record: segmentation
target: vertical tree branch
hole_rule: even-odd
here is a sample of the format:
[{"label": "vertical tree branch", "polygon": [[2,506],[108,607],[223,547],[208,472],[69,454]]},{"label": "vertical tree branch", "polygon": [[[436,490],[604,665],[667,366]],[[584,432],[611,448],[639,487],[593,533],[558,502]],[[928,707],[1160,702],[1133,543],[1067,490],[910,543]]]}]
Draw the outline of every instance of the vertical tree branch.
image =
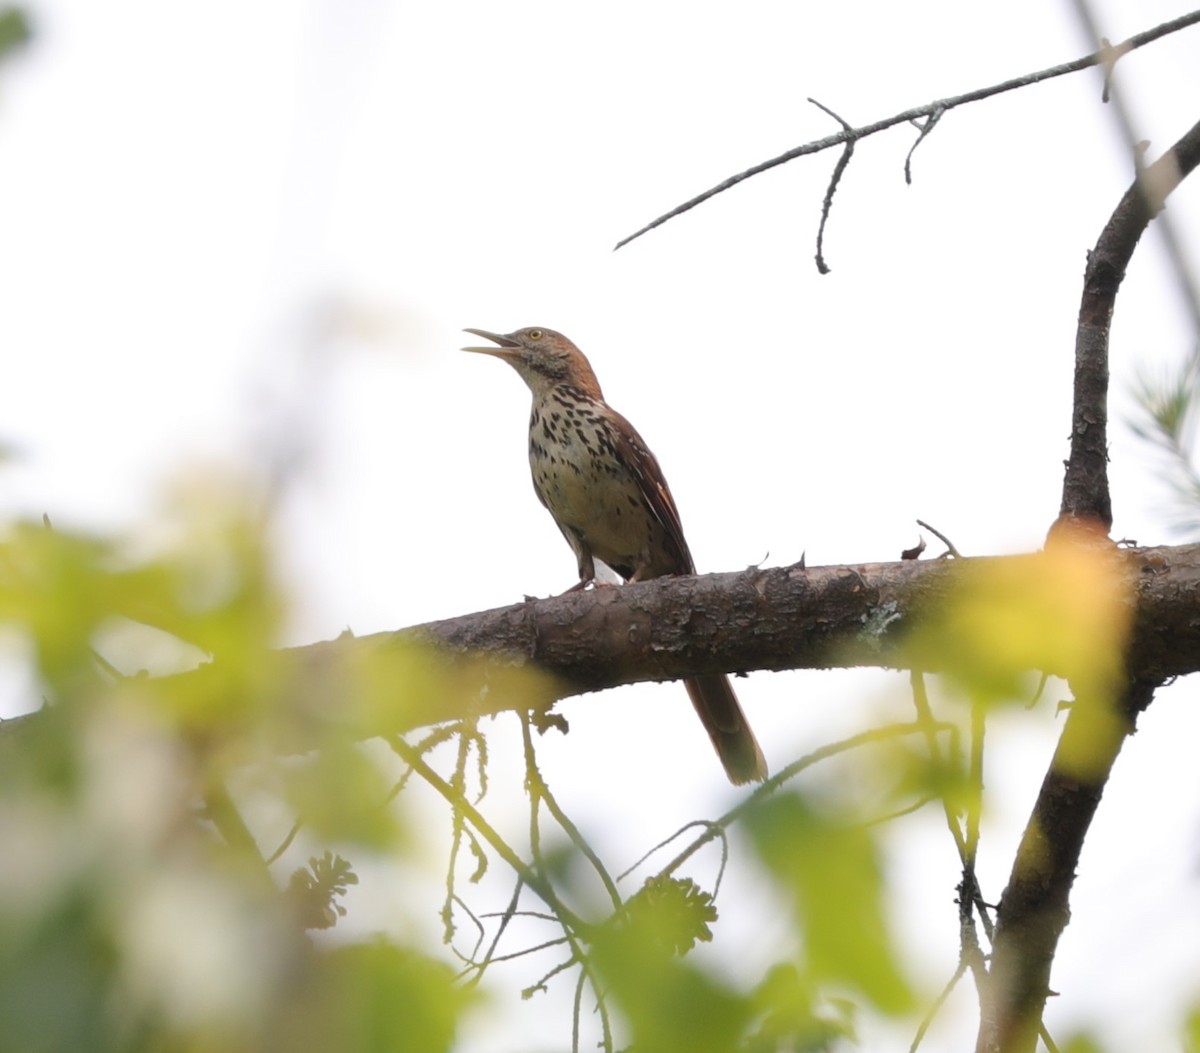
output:
[{"label": "vertical tree branch", "polygon": [[[1084,840],[1117,756],[1139,713],[1149,705],[1158,681],[1133,667],[1116,699],[1076,690],[1076,698],[1019,847],[1009,882],[1000,902],[990,970],[982,1007],[977,1053],[1034,1053],[1057,945],[1070,916],[1069,895]],[[1141,171],[1121,200],[1088,258],[1078,322],[1071,454],[1066,467],[1061,511],[1050,541],[1068,538],[1072,527],[1099,528],[1106,536],[1113,520],[1107,474],[1107,410],[1109,333],[1116,295],[1143,231],[1163,206],[1167,195],[1200,163],[1200,126],[1198,122],[1166,154]]]},{"label": "vertical tree branch", "polygon": [[1109,336],[1116,295],[1141,236],[1151,220],[1160,212],[1167,196],[1200,162],[1200,123],[1195,124],[1169,151],[1140,173],[1121,200],[1088,257],[1078,321],[1075,354],[1075,380],[1070,453],[1065,472],[1060,520],[1088,520],[1101,524],[1106,534],[1111,526],[1112,513],[1107,474],[1107,409]]},{"label": "vertical tree branch", "polygon": [[977,1053],[1034,1053],[1049,987],[1050,972],[1057,944],[1070,918],[1069,896],[1082,846],[1112,767],[1127,736],[1133,732],[1137,714],[1149,705],[1157,684],[1131,681],[1117,703],[1098,697],[1076,699],[1018,849],[1012,873],[999,905],[988,983],[984,988]]}]

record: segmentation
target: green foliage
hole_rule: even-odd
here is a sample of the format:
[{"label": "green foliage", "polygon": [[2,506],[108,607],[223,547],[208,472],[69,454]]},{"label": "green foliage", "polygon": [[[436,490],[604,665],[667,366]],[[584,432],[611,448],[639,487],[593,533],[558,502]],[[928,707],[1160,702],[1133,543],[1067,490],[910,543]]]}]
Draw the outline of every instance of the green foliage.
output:
[{"label": "green foliage", "polygon": [[1195,467],[1194,442],[1197,403],[1200,399],[1200,350],[1188,356],[1180,366],[1156,376],[1143,373],[1133,388],[1132,395],[1138,407],[1138,414],[1127,423],[1133,432],[1157,450],[1162,459],[1162,475],[1176,496],[1170,511],[1174,527],[1182,534],[1193,535],[1200,529],[1200,475]]},{"label": "green foliage", "polygon": [[[0,831],[10,865],[0,869],[0,1053],[6,1050],[193,1051],[450,1049],[482,979],[535,952],[551,960],[526,993],[548,999],[560,976],[572,975],[575,1045],[644,1051],[827,1051],[852,1045],[861,1012],[902,1019],[918,1002],[890,932],[880,825],[869,821],[941,801],[967,871],[979,838],[981,717],[967,761],[960,724],[935,721],[920,677],[914,678],[917,721],[865,731],[795,762],[723,818],[690,826],[692,841],[633,894],[623,890],[558,803],[538,768],[532,720],[522,720],[528,819],[521,842],[484,813],[492,804],[491,748],[475,716],[404,735],[472,702],[537,708],[552,691],[537,675],[466,657],[448,658],[411,639],[345,637],[290,656],[274,648],[287,605],[272,573],[266,535],[244,495],[209,483],[186,489],[156,540],[96,538],[30,523],[12,524],[0,544],[0,637],[26,658],[36,720],[0,727]],[[945,611],[912,637],[914,661],[943,669],[977,701],[988,703],[1022,692],[1034,669],[1047,664],[1101,694],[1116,680],[1129,609],[1119,559],[1067,544],[1031,560],[967,572]],[[375,931],[384,922],[355,912],[369,863],[401,873],[416,866],[412,821],[395,798],[415,780],[440,796],[451,816],[436,821],[448,843],[443,922],[448,948],[407,946],[399,938],[351,941],[341,920]],[[718,896],[732,825],[741,823],[796,935],[796,959],[728,978],[708,967],[703,946],[721,937]],[[839,754],[856,792],[834,798],[785,788],[808,767]],[[722,871],[708,886],[680,869],[696,852],[718,844]],[[196,671],[165,677],[163,654]],[[490,898],[501,881],[511,881],[505,909]]]},{"label": "green foliage", "polygon": [[859,993],[878,1009],[891,1015],[911,1011],[915,997],[900,967],[886,918],[884,873],[870,829],[857,821],[825,812],[796,792],[777,796],[749,815],[747,825],[760,857],[788,893],[802,932],[805,974],[819,986],[834,985]]},{"label": "green foliage", "polygon": [[1123,675],[1124,646],[1130,628],[1132,585],[1119,553],[1097,539],[1065,532],[1058,541],[1035,555],[964,565],[942,609],[925,620],[910,640],[909,651],[914,667],[941,671],[971,699],[990,704],[1033,698],[1040,670],[1067,678],[1078,696],[1111,698]]},{"label": "green foliage", "polygon": [[323,840],[349,841],[378,850],[386,850],[397,847],[402,833],[397,811],[383,807],[389,792],[388,781],[374,759],[348,741],[331,737],[326,746],[305,759],[286,768],[284,777],[286,798],[314,834]]},{"label": "green foliage", "polygon": [[1184,1038],[1183,1047],[1186,1053],[1200,1053],[1200,1003],[1194,1003],[1184,1023]]},{"label": "green foliage", "polygon": [[855,1010],[853,1003],[847,1000],[821,999],[813,986],[793,964],[772,968],[752,997],[754,1007],[762,1022],[747,1044],[747,1053],[773,1053],[784,1050],[800,1053],[820,1053],[855,1038],[854,1018]]},{"label": "green foliage", "polygon": [[1058,1046],[1059,1053],[1104,1053],[1106,1047],[1095,1037],[1088,1034],[1079,1034],[1069,1037],[1065,1042]]},{"label": "green foliage", "polygon": [[725,1053],[736,1048],[753,1012],[752,1000],[679,958],[673,945],[676,938],[675,910],[662,911],[639,911],[636,923],[616,922],[596,934],[592,947],[592,959],[611,1005],[620,1010],[629,1030],[632,1048],[640,1053],[674,1053],[686,1050],[695,1053]]},{"label": "green foliage", "polygon": [[[403,852],[396,812],[386,807],[391,787],[374,760],[351,742],[353,730],[294,706],[293,683],[271,650],[283,607],[259,527],[236,492],[204,486],[183,503],[169,544],[102,539],[30,523],[12,524],[0,544],[0,633],[10,655],[27,655],[35,715],[4,725],[0,738],[0,831],[7,861],[0,869],[0,1051],[212,1051],[449,1049],[468,999],[446,966],[396,942],[314,944],[303,930],[330,926],[347,913],[346,898],[359,880],[348,861],[327,850],[299,871],[265,861],[253,829],[283,808],[309,838],[335,839],[344,851]],[[389,655],[382,678],[361,662],[340,701],[353,720],[376,718],[397,675],[434,689],[434,663],[415,651]],[[167,640],[170,654],[213,658],[200,672],[157,680],[142,672],[160,661]],[[311,743],[304,757],[280,757],[273,744],[294,739]]]},{"label": "green foliage", "polygon": [[32,38],[32,28],[26,12],[21,8],[6,6],[0,9],[0,61],[27,43]]},{"label": "green foliage", "polygon": [[409,1050],[421,1053],[440,1053],[452,1047],[458,1015],[468,1000],[454,985],[452,972],[441,963],[381,941],[337,948],[322,955],[288,1013],[277,1021],[280,1029],[270,1048],[326,1053],[334,1050],[358,1053],[397,1053]]}]

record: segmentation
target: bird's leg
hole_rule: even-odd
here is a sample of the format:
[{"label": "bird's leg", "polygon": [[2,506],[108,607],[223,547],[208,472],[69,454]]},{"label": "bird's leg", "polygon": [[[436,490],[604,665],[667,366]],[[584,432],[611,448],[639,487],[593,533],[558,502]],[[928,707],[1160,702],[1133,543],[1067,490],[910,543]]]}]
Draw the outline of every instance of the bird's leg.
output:
[{"label": "bird's leg", "polygon": [[627,579],[626,584],[631,584],[647,579],[648,572],[650,571],[650,560],[648,555],[644,555],[631,576]]},{"label": "bird's leg", "polygon": [[590,549],[578,533],[571,531],[568,535],[577,554],[579,581],[564,592],[563,596],[586,588],[590,585],[596,584],[594,560]]},{"label": "bird's leg", "polygon": [[603,579],[596,576],[594,558],[584,542],[580,539],[579,546],[579,570],[580,580],[561,595],[565,595],[591,587],[595,590],[615,587],[615,583]]},{"label": "bird's leg", "polygon": [[573,589],[582,589],[595,580],[595,568],[594,559],[590,548],[584,540],[579,536],[577,551],[579,582]]}]

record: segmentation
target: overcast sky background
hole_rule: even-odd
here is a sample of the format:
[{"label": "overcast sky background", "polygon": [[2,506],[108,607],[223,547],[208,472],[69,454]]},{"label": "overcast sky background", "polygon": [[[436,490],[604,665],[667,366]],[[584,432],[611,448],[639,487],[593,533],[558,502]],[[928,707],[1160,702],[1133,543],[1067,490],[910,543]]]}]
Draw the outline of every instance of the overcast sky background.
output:
[{"label": "overcast sky background", "polygon": [[[610,402],[635,423],[664,465],[700,570],[891,560],[917,540],[919,516],[946,532],[967,555],[1035,549],[1057,512],[1069,424],[1073,334],[1085,255],[1131,177],[1131,160],[1091,70],[951,112],[915,153],[910,187],[902,166],[916,131],[902,127],[862,142],[838,192],[824,245],[832,275],[815,273],[814,236],[835,153],[801,159],[742,185],[614,254],[612,244],[668,208],[749,165],[836,129],[810,95],[856,125],[1093,51],[1069,3],[793,3],[334,2],[29,2],[37,40],[0,74],[0,345],[8,367],[0,395],[0,440],[16,455],[0,476],[0,512],[96,530],[152,530],[170,480],[206,464],[278,479],[280,568],[295,603],[285,643],[385,630],[561,591],[575,579],[573,556],[531,490],[524,450],[528,392],[503,364],[457,353],[464,325],[504,331],[535,324],[561,329],[589,354]],[[1121,759],[1088,843],[1055,973],[1051,1029],[1099,1018],[1115,1049],[1169,1048],[1183,1004],[1200,997],[1200,783],[1195,774],[1196,686],[1186,682],[1162,693]],[[541,743],[544,770],[570,812],[618,867],[688,820],[716,814],[735,800],[679,685],[650,685],[567,702],[571,734]],[[1113,536],[1168,543],[1166,492],[1146,451],[1122,424],[1136,371],[1179,361],[1196,343],[1154,230],[1130,267],[1113,330]],[[909,719],[904,679],[895,673],[753,675],[738,688],[773,768],[875,719]],[[896,825],[897,907],[932,985],[955,967],[957,861],[935,815]],[[1059,727],[1046,704],[1001,720],[988,746],[992,814],[981,864],[985,894],[997,898]],[[1123,59],[1118,74],[1138,131],[1155,157],[1194,123],[1200,90],[1200,29],[1190,29]],[[781,942],[735,864],[711,961],[773,953]],[[1096,3],[1100,30],[1115,41],[1187,11],[1184,0]],[[512,1008],[548,1048],[565,1040],[568,1025],[549,1001]],[[1192,180],[1171,200],[1170,213],[1195,261],[1200,205]],[[926,1049],[961,1048],[974,1023],[969,999]],[[522,1049],[512,1032],[479,1027],[469,1049]],[[410,910],[375,894],[373,922]]]}]

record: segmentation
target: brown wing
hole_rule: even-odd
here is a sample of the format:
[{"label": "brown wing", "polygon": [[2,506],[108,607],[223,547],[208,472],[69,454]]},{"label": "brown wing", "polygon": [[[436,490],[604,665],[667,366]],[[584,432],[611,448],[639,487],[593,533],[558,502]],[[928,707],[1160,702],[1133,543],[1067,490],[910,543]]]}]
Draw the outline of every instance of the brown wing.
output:
[{"label": "brown wing", "polygon": [[679,513],[657,460],[634,427],[620,414],[608,407],[617,424],[613,436],[618,452],[637,480],[641,493],[653,515],[663,528],[667,548],[675,565],[670,568],[663,568],[662,573],[695,574],[695,567],[683,533]]}]

